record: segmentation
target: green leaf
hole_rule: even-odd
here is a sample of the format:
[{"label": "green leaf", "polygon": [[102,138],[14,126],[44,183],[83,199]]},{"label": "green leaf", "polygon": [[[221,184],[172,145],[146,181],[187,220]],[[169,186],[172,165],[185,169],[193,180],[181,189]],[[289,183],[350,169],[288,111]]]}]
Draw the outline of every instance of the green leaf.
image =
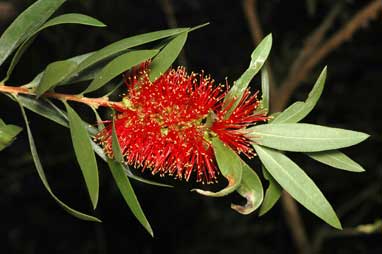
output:
[{"label": "green leaf", "polygon": [[153,81],[167,70],[172,64],[178,56],[180,53],[187,39],[188,34],[187,32],[183,32],[170,41],[155,57],[150,65],[150,72],[149,77],[151,81]]},{"label": "green leaf", "polygon": [[240,101],[242,96],[244,92],[247,88],[250,82],[253,78],[260,70],[267,58],[270,52],[272,44],[272,35],[270,34],[263,39],[253,52],[251,56],[251,61],[249,67],[235,83],[225,97],[224,102],[225,107],[230,104],[233,99],[235,102],[231,108],[227,111],[226,119],[232,113]]},{"label": "green leaf", "polygon": [[340,169],[353,172],[361,172],[365,171],[362,167],[361,165],[354,161],[346,155],[343,153],[337,150],[332,150],[328,151],[318,152],[306,153],[306,156],[307,155],[313,159],[322,163],[338,169]]},{"label": "green leaf", "polygon": [[42,26],[38,31],[40,31],[49,27],[55,26],[63,24],[77,24],[89,26],[100,27],[106,27],[106,25],[102,22],[92,17],[83,14],[75,13],[67,13],[69,14],[64,14],[51,19]]},{"label": "green leaf", "polygon": [[77,160],[80,166],[88,191],[94,210],[96,207],[98,202],[99,192],[99,188],[98,169],[96,160],[94,152],[92,148],[91,141],[86,128],[82,120],[78,115],[69,105],[70,104],[65,103],[68,114],[70,129],[73,145]]},{"label": "green leaf", "polygon": [[262,94],[261,107],[267,109],[268,112],[269,110],[269,100],[270,96],[269,79],[269,74],[267,68],[262,68],[261,71],[261,89]]},{"label": "green leaf", "polygon": [[74,70],[77,66],[76,62],[64,60],[66,61],[60,61],[54,62],[48,65],[43,74],[41,81],[36,90],[37,97],[38,96],[40,96],[58,84],[66,78],[68,74],[69,73]]},{"label": "green leaf", "polygon": [[212,139],[212,145],[217,163],[220,171],[224,177],[228,180],[228,185],[223,189],[217,192],[206,191],[199,189],[194,189],[191,191],[195,191],[200,194],[213,197],[220,197],[225,196],[233,192],[238,189],[241,183],[244,165],[238,154],[237,154],[216,137]]},{"label": "green leaf", "polygon": [[26,96],[22,95],[18,95],[20,96],[17,96],[18,100],[22,105],[35,113],[40,115],[57,123],[65,127],[69,127],[67,119],[61,115],[45,100],[39,99],[41,100],[36,100],[35,97]]},{"label": "green leaf", "polygon": [[141,207],[134,191],[124,171],[124,167],[122,166],[121,162],[123,158],[117,136],[116,136],[114,123],[113,121],[112,142],[112,146],[114,155],[117,160],[108,159],[108,164],[109,166],[115,181],[124,199],[134,215],[146,230],[153,236],[153,231]]},{"label": "green leaf", "polygon": [[40,161],[31,131],[29,125],[27,117],[24,109],[21,103],[20,104],[20,105],[23,117],[25,121],[30,145],[31,152],[37,171],[40,178],[44,186],[47,190],[49,193],[55,200],[64,210],[70,214],[75,217],[83,220],[97,222],[101,222],[98,218],[85,214],[73,209],[64,203],[53,193],[49,184],[46,178],[44,170]]},{"label": "green leaf", "polygon": [[43,24],[66,0],[39,0],[34,3],[17,17],[14,21],[5,31],[0,38],[0,66],[4,62],[13,51],[22,43],[32,35],[33,35],[35,31],[39,29]]},{"label": "green leaf", "polygon": [[242,214],[249,214],[253,212],[258,208],[259,208],[263,200],[264,195],[263,190],[262,184],[260,179],[254,170],[247,165],[244,161],[242,161],[243,167],[242,180],[240,185],[237,191],[242,197],[246,198],[247,202],[244,206],[233,204],[231,204],[231,208]]},{"label": "green leaf", "polygon": [[305,102],[298,101],[294,103],[286,109],[273,119],[272,124],[281,123],[296,123],[300,121],[308,115],[313,109],[317,103],[323,91],[327,74],[327,66],[322,71],[319,77]]},{"label": "green leaf", "polygon": [[286,156],[279,151],[274,150],[263,147],[257,145],[253,145],[261,161],[266,169],[279,184],[295,199],[310,211],[330,225],[338,229],[342,229],[341,224],[333,209],[320,190],[304,171],[296,164]]},{"label": "green leaf", "polygon": [[22,128],[18,126],[9,124],[10,125],[6,125],[3,121],[4,120],[0,119],[0,151],[1,151],[11,144],[15,139],[18,134],[22,131]]},{"label": "green leaf", "polygon": [[76,74],[86,69],[100,61],[107,59],[121,53],[123,53],[130,48],[141,45],[158,40],[176,35],[189,30],[189,28],[177,28],[175,29],[171,29],[159,31],[152,32],[135,36],[129,37],[113,43],[97,51],[95,54],[88,58],[82,63],[78,67],[75,71]]},{"label": "green leaf", "polygon": [[106,25],[96,19],[86,15],[74,13],[69,13],[71,14],[66,14],[53,18],[47,22],[30,36],[29,40],[24,41],[22,45],[18,49],[14,57],[13,58],[8,70],[5,80],[7,80],[10,76],[21,57],[33,42],[36,37],[37,37],[38,33],[47,28],[58,25],[67,24],[76,24],[92,26],[100,27],[104,27]]},{"label": "green leaf", "polygon": [[118,57],[113,60],[102,69],[88,87],[83,93],[88,93],[96,90],[100,88],[110,81],[114,78],[131,68],[151,58],[158,53],[158,50],[139,50],[135,51],[129,52]]},{"label": "green leaf", "polygon": [[299,123],[293,124],[275,124],[266,124],[260,125],[250,128],[252,136],[253,136],[252,141],[260,145],[284,151],[305,152],[313,152],[336,149],[351,146],[357,144],[365,140],[369,135],[359,132],[336,128],[327,127],[316,125]]},{"label": "green leaf", "polygon": [[[94,78],[96,72],[92,71],[89,73],[83,73],[85,74],[71,76],[70,80],[68,80],[69,75],[73,74],[72,73],[72,68],[65,68],[60,70],[60,74],[61,78],[56,80],[60,83],[56,83],[49,85],[52,87],[59,85],[64,85],[67,81],[74,82],[86,81]],[[85,59],[95,53],[93,52],[88,52],[90,53],[83,54],[60,61],[54,62],[47,66],[58,64],[70,66],[75,64],[77,66]],[[29,87],[37,87],[40,85],[42,78],[44,75],[46,70],[45,70],[40,73],[30,82],[28,84]],[[98,71],[101,69],[99,68],[96,70]],[[69,62],[67,63],[62,63],[64,62]],[[66,69],[66,73],[64,72]]]},{"label": "green leaf", "polygon": [[259,210],[259,216],[261,216],[267,213],[276,203],[280,198],[282,193],[282,189],[280,185],[277,182],[267,171],[263,166],[262,168],[263,174],[266,180],[267,179],[269,183],[269,184],[268,188],[266,190],[263,202]]}]

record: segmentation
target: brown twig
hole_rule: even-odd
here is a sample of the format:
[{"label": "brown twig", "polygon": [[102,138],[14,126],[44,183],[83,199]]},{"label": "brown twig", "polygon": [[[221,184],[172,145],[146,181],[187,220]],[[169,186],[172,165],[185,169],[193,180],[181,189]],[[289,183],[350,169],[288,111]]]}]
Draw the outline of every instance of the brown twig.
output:
[{"label": "brown twig", "polygon": [[[105,107],[122,108],[124,107],[123,103],[119,102],[115,102],[109,101],[107,97],[97,98],[90,98],[77,95],[69,94],[56,93],[52,92],[48,92],[42,96],[52,98],[64,101],[73,101],[81,103],[86,104],[95,108],[97,108],[100,106]],[[15,95],[20,94],[30,95],[37,96],[34,92],[29,89],[25,87],[19,87],[0,85],[0,92],[5,93],[7,93]]]},{"label": "brown twig", "polygon": [[378,0],[374,0],[361,10],[353,16],[353,18],[338,31],[313,52],[301,66],[301,68],[292,76],[288,76],[281,86],[278,94],[280,95],[275,106],[278,111],[282,110],[285,106],[294,90],[299,86],[302,81],[304,81],[314,67],[321,60],[347,40],[359,29],[372,19],[377,16],[378,12],[382,9],[382,1]]},{"label": "brown twig", "polygon": [[[256,0],[244,0],[243,3],[243,10],[247,20],[251,36],[255,46],[260,43],[264,36],[263,32],[257,11],[256,4]],[[271,98],[276,98],[276,96],[275,81],[271,67],[269,63],[267,62],[265,66],[266,67],[269,74],[269,84],[270,94]],[[270,99],[271,102],[274,99]]]},{"label": "brown twig", "polygon": [[11,3],[4,2],[0,2],[0,21],[4,21],[7,20],[16,15],[16,11],[14,5]]},{"label": "brown twig", "polygon": [[[177,20],[175,14],[174,8],[173,7],[172,0],[160,0],[162,8],[165,14],[168,25],[171,28],[177,28],[178,26]],[[179,64],[183,66],[187,66],[187,59],[184,51],[183,49],[179,55],[178,60]]]}]

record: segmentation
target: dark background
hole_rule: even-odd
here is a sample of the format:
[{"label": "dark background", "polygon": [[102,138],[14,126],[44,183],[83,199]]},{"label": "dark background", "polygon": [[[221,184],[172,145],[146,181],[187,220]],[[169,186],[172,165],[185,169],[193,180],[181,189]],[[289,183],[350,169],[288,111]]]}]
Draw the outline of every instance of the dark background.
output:
[{"label": "dark background", "polygon": [[[95,214],[103,219],[102,225],[78,220],[65,213],[48,194],[39,180],[30,155],[25,131],[12,146],[3,151],[0,156],[0,253],[235,253],[297,253],[296,246],[291,236],[281,204],[277,204],[272,211],[260,218],[255,214],[243,216],[228,208],[231,202],[238,199],[235,195],[218,199],[209,198],[188,192],[195,184],[143,175],[151,179],[174,184],[176,188],[168,189],[132,182],[141,204],[154,230],[155,238],[151,238],[134,218],[115,187],[105,163],[99,161],[101,185],[99,206]],[[324,65],[328,65],[328,78],[324,92],[314,111],[306,118],[305,122],[363,131],[372,136],[367,141],[344,151],[366,168],[366,172],[359,174],[336,170],[297,155],[291,155],[307,172],[318,185],[340,216],[345,231],[335,231],[301,206],[300,211],[313,251],[324,253],[382,253],[382,229],[373,234],[359,234],[353,229],[359,225],[373,223],[382,217],[382,175],[380,159],[382,122],[381,117],[382,21],[380,13],[377,18],[360,29],[314,68],[307,80],[294,92],[290,102],[304,99]],[[21,84],[29,81],[50,62],[97,49],[119,39],[141,33],[168,28],[168,21],[159,0],[72,1],[65,4],[57,13],[80,12],[93,16],[106,23],[109,27],[101,29],[71,26],[62,26],[42,32],[17,68],[10,83]],[[226,76],[231,83],[246,69],[254,46],[242,7],[242,1],[194,0],[173,0],[175,15],[179,26],[193,26],[210,21],[210,25],[190,34],[184,50],[188,69],[196,71],[203,69],[219,82],[223,82]],[[337,1],[290,1],[258,0],[258,10],[264,33],[273,32],[273,47],[270,60],[277,83],[283,80],[306,38],[321,22]],[[60,198],[81,211],[90,211],[90,204],[73,151],[68,130],[30,112],[30,121],[40,155],[51,185]],[[344,8],[328,32],[328,37],[349,21],[354,14],[371,1],[345,1]],[[18,107],[4,95],[0,98],[0,117],[8,123],[23,125]],[[11,4],[16,15],[34,1],[0,1]],[[0,29],[4,30],[14,17],[5,18],[1,15]],[[259,82],[252,82],[253,89],[259,89]]]}]

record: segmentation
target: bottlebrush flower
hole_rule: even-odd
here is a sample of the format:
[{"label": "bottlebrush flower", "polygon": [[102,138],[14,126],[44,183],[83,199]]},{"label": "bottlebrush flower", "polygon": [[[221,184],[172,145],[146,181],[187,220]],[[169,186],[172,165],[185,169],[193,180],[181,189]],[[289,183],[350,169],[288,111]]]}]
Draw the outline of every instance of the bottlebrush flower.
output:
[{"label": "bottlebrush flower", "polygon": [[[260,103],[257,98],[257,93],[253,94],[246,90],[240,101],[230,115],[226,115],[234,105],[236,99],[224,103],[224,98],[228,91],[228,86],[215,85],[213,80],[208,76],[194,73],[188,74],[184,67],[169,70],[153,82],[149,81],[147,63],[144,63],[139,71],[134,71],[125,77],[125,81],[128,91],[123,100],[125,108],[115,108],[118,112],[114,118],[116,132],[125,162],[132,166],[150,169],[153,174],[159,173],[161,176],[166,174],[173,175],[177,178],[189,180],[192,172],[196,173],[197,181],[210,183],[215,181],[218,170],[215,160],[210,138],[217,135],[223,142],[237,152],[242,153],[250,158],[253,154],[246,128],[255,124],[260,121],[265,121],[269,118],[263,113],[255,112]],[[96,135],[96,139],[103,147],[105,152],[109,157],[113,158],[112,141],[112,125],[110,124]]]}]

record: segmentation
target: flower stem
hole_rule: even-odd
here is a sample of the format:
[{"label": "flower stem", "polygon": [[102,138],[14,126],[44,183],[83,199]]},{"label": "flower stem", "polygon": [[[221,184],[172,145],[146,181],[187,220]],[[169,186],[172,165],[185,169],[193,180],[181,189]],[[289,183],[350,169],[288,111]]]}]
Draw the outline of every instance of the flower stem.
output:
[{"label": "flower stem", "polygon": [[[79,95],[67,94],[51,92],[47,92],[42,96],[57,99],[63,101],[73,101],[81,103],[86,104],[92,107],[97,108],[100,106],[104,107],[123,108],[124,106],[122,102],[117,102],[109,101],[108,97],[92,98],[84,97]],[[4,93],[15,94],[13,95],[22,94],[36,96],[37,100],[37,94],[25,87],[21,87],[7,86],[3,84],[0,84],[0,92]]]}]

